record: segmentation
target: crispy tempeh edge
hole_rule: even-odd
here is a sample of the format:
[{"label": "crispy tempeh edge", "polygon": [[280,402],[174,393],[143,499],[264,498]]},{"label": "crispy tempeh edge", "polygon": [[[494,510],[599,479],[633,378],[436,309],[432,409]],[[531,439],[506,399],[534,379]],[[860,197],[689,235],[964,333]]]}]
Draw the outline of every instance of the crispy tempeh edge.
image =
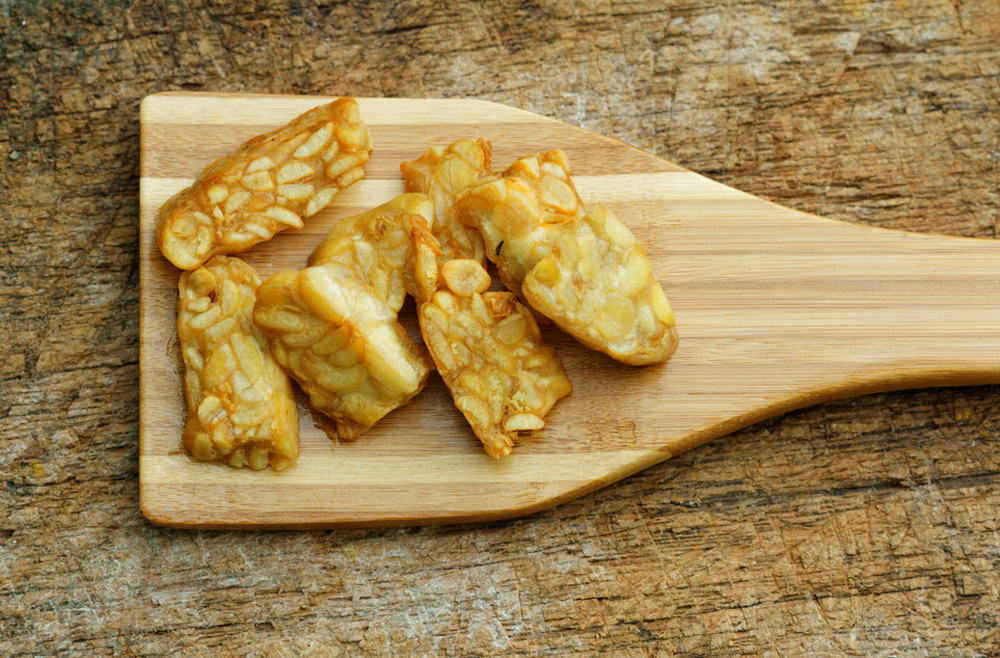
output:
[{"label": "crispy tempeh edge", "polygon": [[185,393],[189,414],[181,440],[189,452],[198,460],[223,461],[235,467],[246,465],[256,470],[270,465],[276,470],[283,470],[294,462],[298,454],[298,425],[297,410],[289,379],[273,360],[262,336],[252,322],[252,311],[260,279],[250,266],[236,258],[216,256],[203,267],[180,276],[177,322],[181,353],[185,366]]},{"label": "crispy tempeh edge", "polygon": [[359,106],[353,98],[343,98],[308,111],[280,129],[252,138],[234,151],[210,164],[192,185],[173,196],[161,207],[158,241],[161,252],[174,265],[185,270],[195,269],[214,255],[242,252],[290,227],[302,228],[304,219],[314,215],[330,203],[337,193],[361,179],[372,148],[371,134],[361,120]]}]

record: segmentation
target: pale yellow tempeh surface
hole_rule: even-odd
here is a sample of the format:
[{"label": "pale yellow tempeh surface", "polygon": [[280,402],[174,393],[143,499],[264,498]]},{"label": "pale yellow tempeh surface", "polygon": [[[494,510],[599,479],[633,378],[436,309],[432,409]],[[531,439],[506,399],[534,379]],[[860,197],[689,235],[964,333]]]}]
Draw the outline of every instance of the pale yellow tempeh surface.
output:
[{"label": "pale yellow tempeh surface", "polygon": [[338,263],[329,263],[299,271],[278,272],[261,286],[253,319],[268,337],[274,357],[301,385],[313,406],[336,421],[337,434],[344,439],[356,439],[390,411],[402,405],[424,388],[431,366],[430,359],[410,338],[396,319],[396,312],[348,266]]},{"label": "pale yellow tempeh surface", "polygon": [[640,365],[665,361],[676,348],[677,338],[672,310],[662,289],[654,277],[647,256],[630,231],[606,207],[598,205],[580,219],[572,223],[553,250],[530,271],[523,284],[522,292],[529,304],[590,348],[601,351],[625,363]]},{"label": "pale yellow tempeh surface", "polygon": [[441,375],[455,402],[490,455],[499,458],[510,453],[518,431],[541,429],[544,425],[543,417],[559,399],[569,394],[572,388],[556,351],[543,343],[538,327],[530,312],[510,292],[486,292],[490,285],[490,276],[475,260],[459,259],[443,263],[440,276],[445,285],[419,308],[419,322],[424,339]]},{"label": "pale yellow tempeh surface", "polygon": [[447,147],[433,147],[414,161],[403,162],[400,166],[407,192],[416,192],[429,195],[434,202],[434,217],[432,223],[432,232],[439,242],[442,253],[442,261],[460,258],[473,259],[485,265],[485,248],[482,237],[476,229],[463,224],[454,210],[453,205],[458,195],[488,173],[492,164],[490,142],[481,138],[475,141],[464,139],[455,141]]},{"label": "pale yellow tempeh surface", "polygon": [[[434,291],[421,281],[436,280],[436,263],[432,257],[428,260],[427,250],[436,250],[436,244],[428,225],[434,215],[433,205],[430,198],[424,194],[408,193],[396,197],[388,202],[361,214],[340,220],[309,257],[308,264],[314,266],[330,262],[336,262],[352,267],[365,282],[371,286],[394,311],[399,312],[407,292],[422,302]],[[422,277],[418,273],[429,267],[435,271]]]},{"label": "pale yellow tempeh surface", "polygon": [[460,195],[453,207],[465,225],[476,227],[484,238],[488,258],[496,264],[501,280],[507,288],[520,294],[521,285],[529,270],[552,249],[564,231],[566,224],[584,215],[583,204],[570,178],[570,168],[566,154],[561,149],[521,158],[499,175],[484,177]]},{"label": "pale yellow tempeh surface", "polygon": [[251,139],[232,153],[214,162],[205,169],[192,186],[181,191],[166,202],[160,210],[158,235],[160,250],[169,261],[181,269],[195,269],[214,255],[242,252],[290,227],[303,228],[303,218],[310,217],[329,204],[335,195],[364,176],[363,168],[373,146],[367,126],[361,121],[358,103],[353,98],[342,98],[308,111],[280,129]]},{"label": "pale yellow tempeh surface", "polygon": [[290,382],[270,355],[263,337],[252,321],[255,293],[261,282],[251,267],[239,259],[216,256],[203,267],[180,276],[177,324],[185,370],[184,386],[188,409],[188,419],[183,432],[183,444],[196,459],[209,461],[220,460],[237,467],[265,468],[269,464],[276,470],[284,469],[296,460],[298,453],[298,416]]}]

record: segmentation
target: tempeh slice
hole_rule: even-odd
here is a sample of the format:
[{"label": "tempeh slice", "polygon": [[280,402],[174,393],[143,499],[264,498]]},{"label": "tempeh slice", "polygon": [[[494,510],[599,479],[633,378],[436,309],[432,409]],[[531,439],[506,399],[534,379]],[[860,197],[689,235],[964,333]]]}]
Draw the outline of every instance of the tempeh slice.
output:
[{"label": "tempeh slice", "polygon": [[510,292],[487,292],[491,277],[475,260],[459,259],[444,263],[440,269],[444,286],[419,308],[419,324],[429,351],[457,406],[466,418],[488,454],[496,458],[510,454],[519,431],[541,429],[544,425],[544,417],[557,401],[571,392],[572,386],[554,349],[543,343],[538,326],[529,310],[518,302]]},{"label": "tempeh slice", "polygon": [[194,270],[214,255],[242,252],[290,227],[303,228],[303,219],[312,216],[328,205],[337,193],[361,179],[372,148],[372,140],[367,127],[361,120],[358,103],[352,98],[343,98],[310,110],[280,129],[251,139],[232,153],[217,160],[206,168],[191,187],[186,188],[167,201],[160,210],[159,245],[164,256],[179,269]]},{"label": "tempeh slice", "polygon": [[488,173],[491,166],[491,142],[481,139],[475,141],[466,139],[455,141],[447,147],[433,147],[414,161],[403,162],[400,166],[407,192],[415,192],[429,195],[434,205],[433,221],[429,221],[434,235],[441,245],[442,261],[460,258],[473,259],[485,265],[485,248],[482,237],[476,229],[463,224],[453,209],[453,205],[458,195]]},{"label": "tempeh slice", "polygon": [[296,460],[298,453],[298,416],[290,381],[271,356],[264,339],[252,320],[256,291],[262,282],[251,267],[239,259],[217,256],[196,271],[182,273],[179,284],[178,330],[185,369],[185,392],[189,415],[183,434],[183,444],[196,460],[222,461],[236,467],[285,469]]},{"label": "tempeh slice", "polygon": [[531,270],[525,279],[522,292],[529,304],[590,348],[601,351],[622,362],[639,365],[666,361],[677,346],[677,336],[672,310],[661,287],[654,277],[647,256],[630,231],[604,206],[598,205],[582,218],[573,223],[552,251]]},{"label": "tempeh slice", "polygon": [[[418,262],[422,249],[436,250],[436,243],[427,224],[433,216],[433,206],[429,196],[411,193],[401,195],[380,206],[359,215],[340,220],[309,257],[308,264],[312,266],[335,262],[350,266],[397,312],[403,305],[405,294],[409,293],[419,301],[424,301],[433,291],[421,286],[415,273],[418,268],[436,267],[436,262]],[[432,277],[436,279],[436,269]]]},{"label": "tempeh slice", "polygon": [[453,208],[466,225],[476,227],[484,238],[488,258],[496,264],[502,282],[509,290],[520,293],[522,283],[529,270],[551,250],[565,231],[565,226],[584,214],[583,204],[571,180],[568,159],[564,151],[556,150],[519,159],[500,175],[485,177],[460,195]]},{"label": "tempeh slice", "polygon": [[335,420],[337,434],[343,439],[355,439],[391,411],[402,405],[423,389],[432,366],[430,359],[412,340],[396,319],[396,312],[349,267],[339,263],[329,263],[299,271],[278,272],[260,287],[253,320],[268,337],[274,357],[299,383],[314,407]]}]

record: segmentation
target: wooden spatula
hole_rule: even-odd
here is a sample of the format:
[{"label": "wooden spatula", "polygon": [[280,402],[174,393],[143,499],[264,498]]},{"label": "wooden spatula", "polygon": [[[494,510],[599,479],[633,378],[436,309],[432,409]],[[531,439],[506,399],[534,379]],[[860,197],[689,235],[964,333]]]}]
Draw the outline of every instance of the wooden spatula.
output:
[{"label": "wooden spatula", "polygon": [[[141,225],[141,508],[154,523],[186,527],[270,528],[442,523],[496,519],[530,513],[585,494],[736,429],[792,409],[835,398],[912,387],[1000,383],[1000,244],[992,241],[902,233],[839,222],[781,207],[715,182],[615,140],[519,109],[473,100],[361,99],[361,108],[376,143],[365,178],[299,231],[288,231],[242,255],[265,278],[279,269],[304,267],[307,255],[337,220],[384,202],[402,191],[399,163],[462,137],[490,139],[498,167],[524,154],[560,147],[568,152],[583,201],[608,205],[643,243],[675,311],[681,346],[665,366],[629,367],[586,349],[551,325],[543,333],[560,353],[576,389],[548,415],[546,428],[526,437],[511,456],[497,462],[485,454],[436,376],[411,404],[392,413],[358,441],[332,443],[323,430],[324,420],[300,400],[301,455],[296,468],[280,473],[242,470],[191,461],[178,447],[185,415],[174,313],[179,272],[160,255],[155,240],[156,211],[165,199],[188,183],[213,159],[329,98],[173,93],[149,96],[142,104]],[[403,322],[417,336],[412,305],[403,308]]]}]

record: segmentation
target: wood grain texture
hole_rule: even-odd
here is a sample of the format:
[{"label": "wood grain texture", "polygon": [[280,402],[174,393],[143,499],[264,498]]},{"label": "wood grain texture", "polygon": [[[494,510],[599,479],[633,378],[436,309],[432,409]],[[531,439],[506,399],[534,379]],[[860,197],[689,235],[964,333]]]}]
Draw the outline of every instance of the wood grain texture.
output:
[{"label": "wood grain texture", "polygon": [[[243,141],[244,126],[267,132],[331,98],[200,94],[155,94],[142,101],[140,179],[141,347],[140,498],[144,514],[155,523],[184,527],[271,528],[414,524],[481,521],[530,513],[588,492],[747,425],[806,405],[857,394],[919,386],[1000,383],[1000,242],[938,237],[845,224],[785,208],[709,180],[619,142],[523,110],[475,100],[358,99],[376,144],[366,179],[340,195],[300,231],[290,231],[241,255],[265,279],[278,270],[301,269],[310,253],[338,220],[378,206],[404,191],[398,163],[462,138],[490,140],[499,167],[523,155],[562,147],[582,171],[573,178],[587,207],[604,202],[636,235],[674,306],[683,344],[666,365],[638,368],[622,365],[581,346],[555,328],[545,334],[561,355],[575,391],[548,414],[544,430],[526,435],[510,458],[497,461],[487,457],[439,381],[356,441],[331,444],[324,430],[325,419],[300,401],[300,459],[296,468],[279,473],[231,469],[195,462],[179,451],[186,416],[175,317],[178,271],[160,254],[157,241],[158,208],[175,192],[188,186],[207,164],[204,150],[231,151]],[[412,306],[400,315],[419,343]],[[212,142],[188,140],[193,125]]]},{"label": "wood grain texture", "polygon": [[1000,506],[1000,386],[982,386],[877,394],[814,406],[753,425],[554,509],[512,521],[444,527],[295,532],[180,531],[151,527],[138,510],[139,101],[152,91],[193,90],[337,95],[477,98],[510,104],[620,139],[737,188],[806,212],[888,228],[995,238],[1000,216],[1000,66],[998,6],[989,0],[735,4],[719,2],[454,2],[133,1],[10,0],[0,5],[0,328],[0,654],[15,656],[294,655],[729,656],[992,656],[1000,652],[1000,550],[996,509]]}]

